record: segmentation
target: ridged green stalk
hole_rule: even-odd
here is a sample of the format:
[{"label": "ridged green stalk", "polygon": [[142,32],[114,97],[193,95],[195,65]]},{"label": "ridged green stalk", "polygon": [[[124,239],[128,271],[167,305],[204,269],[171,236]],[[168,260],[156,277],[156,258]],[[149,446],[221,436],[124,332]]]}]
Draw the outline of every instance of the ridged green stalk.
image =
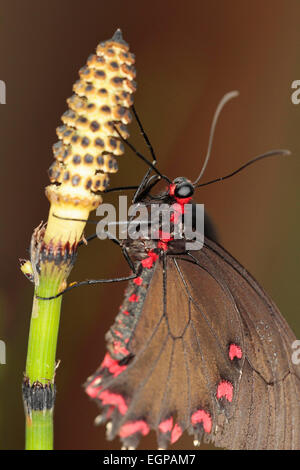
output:
[{"label": "ridged green stalk", "polygon": [[[44,300],[34,297],[30,327],[28,347],[25,376],[31,386],[35,383],[54,386],[54,382],[56,365],[56,353],[62,297],[51,300]],[[29,413],[26,413],[26,450],[45,450],[53,449],[53,406],[51,409],[37,410],[32,409]],[[48,297],[55,296],[59,291],[62,283],[66,274],[66,270],[58,267],[53,267],[53,262],[48,265],[52,269],[47,269],[47,265],[45,265],[39,280],[39,284],[35,289],[35,295],[42,297]]]}]

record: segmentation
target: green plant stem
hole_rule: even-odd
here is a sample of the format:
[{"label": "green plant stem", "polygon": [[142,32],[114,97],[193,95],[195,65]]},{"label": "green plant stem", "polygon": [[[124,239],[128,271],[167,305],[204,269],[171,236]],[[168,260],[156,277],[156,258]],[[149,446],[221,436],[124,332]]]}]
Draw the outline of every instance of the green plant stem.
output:
[{"label": "green plant stem", "polygon": [[[56,360],[56,351],[60,317],[60,313],[62,297],[51,300],[42,300],[34,297],[30,327],[26,368],[25,376],[31,386],[36,382],[45,385],[54,383]],[[26,449],[53,449],[53,408],[41,411],[32,409],[31,414],[26,416]],[[56,295],[66,274],[64,269],[60,269],[52,266],[52,269],[44,269],[40,277],[39,284],[35,290],[35,294],[42,297],[50,297]]]},{"label": "green plant stem", "polygon": [[48,410],[44,411],[33,411],[31,421],[27,423],[28,417],[26,421],[26,450],[53,450],[53,410]]},{"label": "green plant stem", "polygon": [[[62,297],[51,300],[42,300],[34,298],[33,305],[30,328],[26,368],[26,375],[29,379],[31,383],[38,381],[45,384],[53,380],[55,369],[55,359],[58,333],[60,317],[60,313]],[[51,275],[51,278],[41,277],[39,286],[35,289],[35,294],[42,297],[50,297],[58,294],[61,278],[54,278]]]}]

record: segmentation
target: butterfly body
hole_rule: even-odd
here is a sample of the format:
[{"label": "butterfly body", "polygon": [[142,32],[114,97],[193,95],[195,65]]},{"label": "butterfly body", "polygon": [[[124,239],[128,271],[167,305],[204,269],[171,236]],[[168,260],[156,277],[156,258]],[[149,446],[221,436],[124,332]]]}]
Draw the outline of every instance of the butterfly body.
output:
[{"label": "butterfly body", "polygon": [[[190,251],[185,249],[185,239],[174,241],[173,232],[177,222],[176,214],[171,219],[170,233],[166,233],[160,228],[157,241],[146,238],[125,241],[129,256],[133,259],[137,275],[128,285],[123,303],[112,327],[107,334],[108,352],[99,368],[86,384],[86,391],[104,410],[97,422],[108,422],[107,431],[109,440],[118,435],[127,448],[136,448],[141,438],[153,429],[157,432],[158,448],[165,448],[178,440],[184,431],[194,436],[194,443],[199,444],[201,440],[212,441],[218,446],[234,449],[300,449],[300,370],[291,362],[291,346],[295,337],[275,305],[249,273],[220,246],[206,238],[202,250]],[[186,179],[178,178],[169,187],[166,193],[153,199],[149,196],[143,201],[148,205],[159,202],[177,205],[178,214],[184,215],[185,205],[191,203],[192,187]]]}]

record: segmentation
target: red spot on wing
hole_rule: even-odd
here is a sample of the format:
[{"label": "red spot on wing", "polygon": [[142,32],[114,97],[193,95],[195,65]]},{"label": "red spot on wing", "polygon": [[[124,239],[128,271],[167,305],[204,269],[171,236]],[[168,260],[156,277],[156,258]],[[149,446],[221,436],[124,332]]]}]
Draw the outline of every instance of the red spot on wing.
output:
[{"label": "red spot on wing", "polygon": [[194,413],[191,417],[191,420],[192,424],[202,423],[203,424],[203,428],[206,433],[210,433],[212,428],[212,420],[210,414],[205,411],[201,409],[200,409]]},{"label": "red spot on wing", "polygon": [[170,417],[170,418],[163,421],[159,424],[159,430],[163,433],[171,432],[172,431],[173,423],[173,417]]},{"label": "red spot on wing", "polygon": [[138,277],[133,280],[133,281],[135,284],[139,286],[142,285],[143,281],[141,277]]},{"label": "red spot on wing", "polygon": [[174,426],[174,427],[171,434],[171,444],[175,443],[180,437],[181,436],[183,432],[181,427],[176,423]]},{"label": "red spot on wing", "polygon": [[97,384],[100,384],[101,380],[101,376],[97,376],[86,388],[86,393],[92,398],[96,398],[101,390],[102,388],[101,384],[97,386]]},{"label": "red spot on wing", "polygon": [[108,420],[111,416],[114,410],[115,410],[115,406],[110,406],[107,412],[106,413],[106,420]]},{"label": "red spot on wing", "polygon": [[115,360],[107,353],[100,367],[107,368],[111,374],[115,377],[117,376],[125,370],[127,366],[125,365],[119,365],[119,361]]},{"label": "red spot on wing", "polygon": [[231,343],[229,349],[229,356],[232,361],[236,356],[236,358],[241,359],[242,357],[242,349],[237,345],[233,343]]},{"label": "red spot on wing", "polygon": [[225,380],[223,380],[218,384],[217,391],[217,398],[220,399],[223,397],[224,397],[230,402],[232,401],[233,395],[233,387],[231,383]]},{"label": "red spot on wing", "polygon": [[139,298],[140,297],[135,294],[133,294],[129,297],[128,301],[129,299],[129,302],[138,302]]},{"label": "red spot on wing", "polygon": [[126,310],[125,309],[122,313],[125,315],[128,315],[126,316],[130,315],[128,311]]},{"label": "red spot on wing", "polygon": [[119,410],[120,414],[125,415],[127,411],[128,408],[124,399],[120,394],[113,393],[108,390],[104,390],[99,396],[99,398],[102,402],[103,405],[112,405],[116,406]]},{"label": "red spot on wing", "polygon": [[143,420],[139,420],[137,421],[129,422],[125,424],[120,428],[119,435],[121,438],[125,438],[130,436],[138,432],[142,434],[144,436],[148,434],[150,430],[150,429],[147,423]]}]

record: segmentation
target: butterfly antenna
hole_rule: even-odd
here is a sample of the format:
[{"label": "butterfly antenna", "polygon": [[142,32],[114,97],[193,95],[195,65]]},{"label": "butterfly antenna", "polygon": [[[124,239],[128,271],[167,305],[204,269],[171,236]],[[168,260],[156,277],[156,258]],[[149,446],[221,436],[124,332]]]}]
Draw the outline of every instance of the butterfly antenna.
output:
[{"label": "butterfly antenna", "polygon": [[206,186],[210,184],[224,180],[229,178],[240,172],[247,167],[260,160],[263,159],[273,156],[284,156],[291,155],[291,151],[284,149],[279,149],[277,150],[272,150],[267,152],[252,159],[233,172],[227,175],[195,186],[195,188]]},{"label": "butterfly antenna", "polygon": [[155,165],[157,161],[157,159],[153,148],[149,138],[146,133],[140,120],[134,105],[133,104],[131,108],[132,110],[138,125],[141,133],[150,152],[152,157],[153,161],[152,163]]},{"label": "butterfly antenna", "polygon": [[227,102],[236,97],[239,95],[239,91],[232,91],[225,94],[219,103],[215,112],[211,126],[208,145],[207,153],[201,170],[199,175],[195,181],[193,183],[194,187],[196,185],[201,178],[205,170],[209,160],[211,152],[214,135],[217,122],[221,112],[224,107],[227,103]]},{"label": "butterfly antenna", "polygon": [[143,155],[127,140],[123,137],[116,126],[114,124],[114,128],[117,133],[124,144],[125,145],[129,147],[136,155],[148,165],[149,169],[151,169],[163,179],[167,181],[169,183],[171,183],[171,180],[160,172],[155,166],[156,161],[154,161],[154,163],[151,162]]}]

